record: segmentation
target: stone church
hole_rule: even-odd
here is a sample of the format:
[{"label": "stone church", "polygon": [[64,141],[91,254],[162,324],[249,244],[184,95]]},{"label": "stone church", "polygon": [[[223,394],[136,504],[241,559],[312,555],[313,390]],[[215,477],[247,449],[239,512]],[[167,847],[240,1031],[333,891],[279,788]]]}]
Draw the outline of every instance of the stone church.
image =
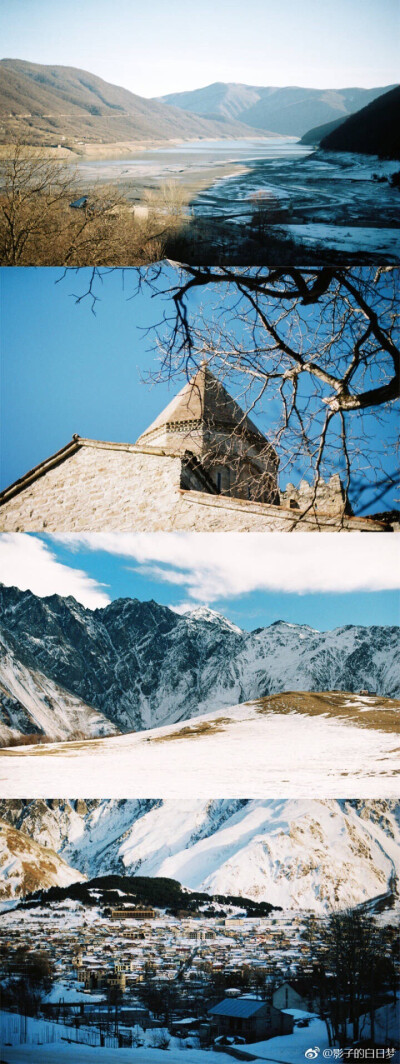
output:
[{"label": "stone church", "polygon": [[0,531],[238,531],[337,531],[338,527],[351,531],[386,531],[388,527],[375,519],[354,517],[344,505],[344,495],[339,475],[332,476],[328,483],[320,485],[315,500],[311,487],[304,480],[297,489],[290,485],[281,493],[278,484],[278,457],[271,444],[212,374],[205,363],[135,443],[119,443],[88,439],[76,435],[60,450],[38,465],[0,494]]}]

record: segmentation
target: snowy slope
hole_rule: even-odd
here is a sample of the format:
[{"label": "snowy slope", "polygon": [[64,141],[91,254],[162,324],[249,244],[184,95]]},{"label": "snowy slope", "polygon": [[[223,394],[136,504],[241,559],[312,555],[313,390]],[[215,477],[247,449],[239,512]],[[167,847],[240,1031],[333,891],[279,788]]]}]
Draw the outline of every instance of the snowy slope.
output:
[{"label": "snowy slope", "polygon": [[[120,1049],[104,1047],[99,1054],[93,1054],[93,1045],[79,1044],[79,1050],[74,1043],[75,1029],[61,1024],[53,1024],[49,1022],[28,1017],[27,1022],[27,1036],[31,1039],[30,1043],[19,1044],[19,1016],[10,1018],[10,1014],[6,1012],[4,1023],[8,1047],[2,1053],[4,1064],[38,1064],[38,1042],[44,1041],[40,1048],[40,1064],[92,1064],[95,1057],[104,1064],[165,1064],[166,1050],[150,1048],[146,1045],[144,1048]],[[182,1060],[182,1064],[232,1064],[232,1056],[220,1051],[185,1048],[182,1053],[182,1045],[177,1045],[175,1060]],[[15,1043],[11,1045],[9,1040],[14,1030]],[[69,1045],[66,1040],[72,1031],[72,1037]],[[166,1060],[173,1058],[170,1050]],[[252,1057],[257,1063],[258,1058]]]},{"label": "snowy slope", "polygon": [[0,901],[4,902],[40,888],[48,888],[52,886],[67,886],[72,883],[85,878],[79,871],[70,867],[57,853],[41,845],[25,834],[4,821],[0,821]]},{"label": "snowy slope", "polygon": [[0,638],[0,742],[5,746],[14,738],[22,734],[27,735],[38,734],[54,740],[115,734],[119,731],[117,727],[100,712],[85,703],[34,668],[29,668],[19,661],[12,649]]},{"label": "snowy slope", "polygon": [[[275,708],[266,708],[264,702],[243,704],[182,723],[116,737],[29,747],[0,751],[0,797],[20,798],[25,795],[28,777],[30,797],[59,793],[61,780],[63,792],[71,797],[82,796],[82,779],[89,798],[108,797],[144,798],[156,794],[164,798],[220,798],[229,795],[233,798],[260,797],[279,794],[283,797],[321,796],[340,797],[345,793],[349,797],[394,797],[398,793],[397,780],[400,769],[400,745],[396,733],[399,704],[387,702],[379,712],[374,704],[372,721],[379,720],[378,726],[369,726],[370,700],[359,696],[354,710],[355,696],[335,694],[335,710],[329,710],[329,697],[303,695],[303,699],[321,699],[320,710],[299,709],[299,693],[269,698]],[[285,701],[282,712],[276,710],[280,700]]]},{"label": "snowy slope", "polygon": [[309,908],[322,913],[336,906],[345,907],[361,903],[394,887],[400,868],[400,804],[394,801],[364,800],[197,800],[181,801],[56,801],[0,802],[0,814],[42,844],[54,845],[67,862],[89,877],[110,872],[170,876],[191,889],[202,889],[215,893],[234,893],[290,908]]},{"label": "snowy slope", "polygon": [[21,663],[30,670],[36,669],[83,701],[96,708],[123,731],[140,730],[183,720],[275,692],[287,690],[368,690],[392,697],[400,694],[399,628],[346,626],[331,632],[318,632],[304,625],[292,625],[280,621],[251,633],[242,631],[214,611],[202,607],[182,616],[156,603],[128,599],[116,600],[103,609],[89,611],[71,598],[38,598],[28,591],[0,587],[1,630]]}]

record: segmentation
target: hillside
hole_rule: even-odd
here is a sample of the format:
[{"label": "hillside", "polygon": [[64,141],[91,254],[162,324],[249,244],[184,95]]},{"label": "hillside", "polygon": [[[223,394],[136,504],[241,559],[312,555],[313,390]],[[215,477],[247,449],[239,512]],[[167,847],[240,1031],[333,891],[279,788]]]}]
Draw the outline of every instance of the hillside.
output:
[{"label": "hillside", "polygon": [[268,793],[280,793],[282,797],[319,796],[336,797],[344,792],[350,797],[393,797],[400,766],[400,747],[397,740],[400,703],[347,693],[326,692],[324,698],[304,692],[288,693],[264,700],[239,704],[180,723],[112,737],[25,747],[0,752],[3,792],[11,798],[20,798],[25,792],[27,777],[31,797],[59,793],[61,779],[63,792],[73,797],[82,794],[82,779],[87,797],[98,798],[106,792],[110,797],[145,798],[152,793],[164,798],[219,798],[229,793],[233,798],[259,798]]},{"label": "hillside", "polygon": [[72,883],[83,880],[84,876],[78,871],[70,866],[52,850],[45,847],[5,821],[0,820],[0,901],[4,902],[39,889],[48,889],[54,886],[65,887]]},{"label": "hillside", "polygon": [[322,138],[326,136],[332,131],[338,128],[342,125],[345,120],[345,117],[341,117],[330,122],[314,127],[302,136],[300,143],[308,145],[315,145],[319,144]]},{"label": "hillside", "polygon": [[389,159],[400,159],[400,85],[372,102],[347,119],[337,128],[321,139],[320,146],[323,150],[370,154]]},{"label": "hillside", "polygon": [[[399,869],[400,803],[380,800],[265,800],[168,801],[56,800],[0,801],[0,815],[24,841],[30,836],[45,854],[57,849],[60,856],[88,879],[113,875],[135,877],[119,884],[126,892],[135,888],[137,898],[155,904],[168,904],[161,894],[162,884],[177,880],[193,892],[244,897],[290,908],[309,908],[318,912],[358,904],[394,888]],[[158,877],[150,885],[144,877]],[[3,882],[7,885],[7,871],[2,871]],[[118,884],[111,881],[106,886],[115,888]]]},{"label": "hillside", "polygon": [[348,88],[333,90],[310,89],[295,86],[277,87],[259,87],[233,83],[218,82],[197,90],[166,95],[158,98],[162,102],[191,112],[206,119],[221,118],[240,121],[255,129],[283,135],[301,136],[313,127],[353,113],[388,90],[389,86],[370,89]]},{"label": "hillside", "polygon": [[146,99],[105,81],[91,73],[71,67],[42,65],[15,59],[2,59],[0,63],[0,143],[6,143],[17,136],[26,143],[50,145],[65,144],[70,147],[81,147],[83,143],[110,144],[123,141],[142,143],[174,139],[209,138],[247,135],[242,126],[221,116],[215,121],[184,113],[181,109],[166,106],[160,102]]},{"label": "hillside", "polygon": [[243,914],[249,917],[257,917],[266,916],[277,907],[263,901],[257,901],[236,895],[213,894],[183,889],[179,882],[171,878],[108,874],[95,877],[84,883],[80,882],[71,885],[46,887],[29,894],[26,902],[20,902],[23,908],[73,900],[87,907],[122,907],[149,906],[175,914],[196,915],[200,913],[210,916],[223,914],[224,908],[227,913],[233,907],[240,907]]},{"label": "hillside", "polygon": [[[13,653],[13,666],[5,649],[0,657],[0,674],[4,688],[10,692],[11,677],[25,676],[14,696],[30,712],[27,691],[38,688],[36,673],[94,709],[121,731],[141,730],[165,725],[283,691],[355,691],[366,689],[381,696],[393,698],[400,694],[399,628],[391,627],[365,627],[348,625],[331,632],[319,632],[306,625],[293,625],[280,621],[252,632],[242,631],[213,610],[200,607],[182,616],[157,603],[126,599],[116,600],[103,609],[88,610],[72,598],[40,598],[27,591],[0,586],[0,635]],[[4,724],[10,724],[4,705],[0,717]]]},{"label": "hillside", "polygon": [[0,743],[5,746],[20,740],[32,742],[43,739],[56,740],[86,737],[104,736],[118,733],[118,728],[102,714],[34,668],[26,668],[14,653],[12,646],[7,644],[0,635]]}]

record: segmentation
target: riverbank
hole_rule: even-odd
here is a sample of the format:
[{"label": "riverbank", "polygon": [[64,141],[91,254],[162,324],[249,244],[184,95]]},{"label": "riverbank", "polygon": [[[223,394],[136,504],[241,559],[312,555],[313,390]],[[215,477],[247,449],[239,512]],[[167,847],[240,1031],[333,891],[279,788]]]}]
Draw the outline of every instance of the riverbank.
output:
[{"label": "riverbank", "polygon": [[309,225],[294,225],[271,224],[259,231],[256,215],[251,223],[240,225],[214,217],[189,218],[182,230],[176,230],[166,241],[165,257],[191,265],[206,263],[212,265],[288,267],[293,266],[314,266],[316,262],[320,265],[340,266],[365,265],[397,265],[400,261],[400,229]]},{"label": "riverbank", "polygon": [[[74,190],[67,195],[91,206],[101,197],[107,205],[117,197],[119,214],[134,212],[137,223],[147,219],[149,229],[162,239],[164,256],[188,263],[283,266],[293,264],[325,263],[394,264],[400,263],[399,192],[397,174],[400,164],[358,155],[321,152],[300,145],[296,138],[257,137],[245,140],[179,141],[149,148],[130,145],[114,146],[116,157],[101,158],[63,156],[64,173],[73,178]],[[102,247],[102,264],[134,265],[153,260],[158,250],[148,245],[149,233],[136,235],[143,244],[139,263],[135,262],[134,241],[118,250],[116,224],[113,231],[113,248]],[[4,160],[4,145],[0,155]]]}]

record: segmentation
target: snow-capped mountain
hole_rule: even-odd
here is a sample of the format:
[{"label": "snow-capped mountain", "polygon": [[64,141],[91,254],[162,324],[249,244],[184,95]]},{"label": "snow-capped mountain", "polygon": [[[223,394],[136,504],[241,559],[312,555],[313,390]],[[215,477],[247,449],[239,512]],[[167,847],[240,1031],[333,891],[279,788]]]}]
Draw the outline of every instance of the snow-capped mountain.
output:
[{"label": "snow-capped mountain", "polygon": [[72,739],[118,734],[118,728],[100,712],[91,707],[36,669],[26,667],[0,636],[0,743],[6,745],[22,735],[28,737],[30,742],[42,736],[52,740]]},{"label": "snow-capped mountain", "polygon": [[108,718],[122,731],[146,729],[183,720],[275,692],[287,690],[366,690],[393,697],[400,693],[399,628],[346,626],[331,632],[318,632],[305,625],[292,625],[281,621],[250,633],[241,630],[214,611],[201,607],[182,615],[156,603],[127,599],[116,600],[103,609],[88,610],[71,598],[38,598],[29,591],[0,587],[0,631],[25,670],[35,670]]},{"label": "snow-capped mountain", "polygon": [[85,878],[78,870],[73,868],[53,850],[37,842],[30,836],[14,827],[8,822],[0,820],[0,902],[5,902],[34,891],[40,888],[47,889],[53,886],[66,886]]},{"label": "snow-capped mountain", "polygon": [[186,887],[213,893],[233,893],[289,908],[306,908],[321,912],[337,907],[352,906],[395,889],[400,863],[400,804],[394,801],[374,800],[221,800],[216,801],[106,800],[0,801],[0,813],[24,839],[29,835],[46,854],[50,847],[88,878],[112,872],[176,878]]}]

